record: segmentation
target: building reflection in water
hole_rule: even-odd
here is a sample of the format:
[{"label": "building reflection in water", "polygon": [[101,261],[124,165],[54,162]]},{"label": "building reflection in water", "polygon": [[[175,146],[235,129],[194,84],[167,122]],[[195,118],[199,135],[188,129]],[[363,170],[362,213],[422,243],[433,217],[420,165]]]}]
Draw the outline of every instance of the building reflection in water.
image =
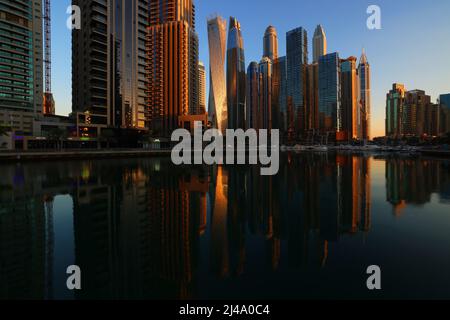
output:
[{"label": "building reflection in water", "polygon": [[[343,235],[368,234],[371,230],[371,159],[360,156],[324,154],[288,155],[282,160],[279,175],[264,178],[256,166],[226,167],[175,167],[166,159],[153,159],[73,162],[49,164],[4,165],[4,178],[0,182],[0,298],[53,299],[54,259],[54,225],[53,198],[58,195],[70,195],[73,199],[73,217],[75,248],[75,263],[81,267],[83,291],[76,292],[76,299],[135,299],[194,298],[201,282],[207,280],[198,270],[207,270],[214,279],[238,278],[245,274],[251,259],[258,259],[258,268],[274,273],[281,268],[321,268],[327,265],[332,248],[329,243],[337,242]],[[434,160],[393,158],[386,160],[386,183],[387,199],[398,215],[404,205],[422,205],[430,201],[432,193],[438,193],[442,202],[448,203],[450,196],[450,174],[448,162]],[[264,250],[255,254],[255,243],[259,243]]]}]

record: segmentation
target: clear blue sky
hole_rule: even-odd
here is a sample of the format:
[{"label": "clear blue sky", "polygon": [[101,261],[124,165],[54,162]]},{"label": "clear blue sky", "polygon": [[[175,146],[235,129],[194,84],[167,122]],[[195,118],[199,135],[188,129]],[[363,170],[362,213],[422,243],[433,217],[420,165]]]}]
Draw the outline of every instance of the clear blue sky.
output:
[{"label": "clear blue sky", "polygon": [[[446,0],[425,1],[421,0],[304,0],[196,0],[197,16],[197,30],[200,40],[200,59],[208,66],[208,46],[206,20],[209,15],[216,13],[226,18],[233,15],[240,20],[244,38],[247,65],[252,61],[260,61],[262,53],[262,38],[267,25],[273,25],[277,28],[281,55],[285,55],[285,32],[299,26],[305,27],[311,40],[316,24],[322,24],[327,35],[329,52],[338,51],[343,58],[352,55],[359,57],[364,46],[372,67],[373,123],[373,135],[384,135],[385,101],[386,93],[394,82],[404,83],[408,89],[424,89],[435,101],[440,93],[450,93],[450,1]],[[53,0],[53,89],[56,102],[57,113],[65,115],[71,111],[71,51],[70,32],[65,26],[67,17],[66,8],[70,4],[70,0]],[[367,15],[366,8],[373,4],[380,6],[382,11],[382,30],[369,31],[366,26]],[[310,55],[312,50],[310,43]]]}]

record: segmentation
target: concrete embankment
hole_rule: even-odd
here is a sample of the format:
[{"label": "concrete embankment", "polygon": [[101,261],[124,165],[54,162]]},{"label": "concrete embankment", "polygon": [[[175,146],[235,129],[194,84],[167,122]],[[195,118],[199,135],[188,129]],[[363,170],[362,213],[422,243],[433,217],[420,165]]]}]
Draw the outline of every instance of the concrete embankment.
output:
[{"label": "concrete embankment", "polygon": [[57,160],[94,159],[117,158],[149,157],[161,157],[170,156],[171,152],[170,150],[83,150],[81,151],[59,151],[51,152],[53,151],[31,152],[0,152],[0,162],[23,161],[48,160]]}]

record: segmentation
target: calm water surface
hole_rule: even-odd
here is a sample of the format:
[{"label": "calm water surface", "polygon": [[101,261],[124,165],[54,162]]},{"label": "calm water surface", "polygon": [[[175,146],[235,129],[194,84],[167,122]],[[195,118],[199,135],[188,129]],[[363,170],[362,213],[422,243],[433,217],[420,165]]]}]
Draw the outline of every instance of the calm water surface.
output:
[{"label": "calm water surface", "polygon": [[[278,176],[262,178],[258,167],[175,167],[166,159],[105,160],[74,162],[47,162],[0,165],[0,299],[57,299],[250,299],[421,298],[450,298],[450,162],[434,159],[369,157],[341,154],[308,154],[304,155],[285,155]],[[366,268],[374,264],[382,268],[382,292],[369,292],[366,287]],[[77,264],[82,269],[82,291],[71,292],[66,289],[66,267]]]}]

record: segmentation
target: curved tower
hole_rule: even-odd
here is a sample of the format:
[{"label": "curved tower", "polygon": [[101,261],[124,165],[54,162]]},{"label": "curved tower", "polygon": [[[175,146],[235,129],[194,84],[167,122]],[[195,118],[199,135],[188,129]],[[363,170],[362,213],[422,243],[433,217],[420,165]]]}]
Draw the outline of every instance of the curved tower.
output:
[{"label": "curved tower", "polygon": [[245,129],[245,110],[246,88],[246,79],[245,64],[244,47],[240,24],[236,18],[230,17],[230,22],[228,36],[227,63],[227,90],[228,112],[228,128],[233,129]]},{"label": "curved tower", "polygon": [[210,67],[210,89],[208,110],[213,127],[225,134],[228,124],[227,91],[226,87],[225,68],[226,40],[226,20],[219,16],[217,16],[208,20],[208,37],[209,45]]},{"label": "curved tower", "polygon": [[270,26],[266,29],[265,33],[263,43],[264,50],[263,57],[267,57],[273,61],[274,62],[277,58],[278,60],[278,40],[277,33],[275,27],[271,26]]},{"label": "curved tower", "polygon": [[320,57],[326,55],[327,53],[327,40],[325,32],[322,26],[318,25],[315,30],[313,41],[313,61],[314,63],[318,63]]}]

